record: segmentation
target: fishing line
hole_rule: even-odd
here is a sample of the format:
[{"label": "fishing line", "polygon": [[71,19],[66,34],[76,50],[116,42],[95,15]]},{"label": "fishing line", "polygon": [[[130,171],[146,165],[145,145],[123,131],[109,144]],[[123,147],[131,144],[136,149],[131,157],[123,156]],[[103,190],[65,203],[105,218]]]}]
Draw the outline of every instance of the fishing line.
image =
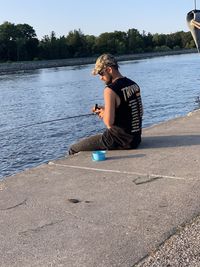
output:
[{"label": "fishing line", "polygon": [[66,120],[71,119],[82,117],[92,116],[95,114],[93,113],[87,113],[89,114],[85,114],[73,116],[67,117],[56,119],[49,120],[35,123],[26,125],[23,125],[13,128],[3,131],[0,132],[0,134],[3,133],[11,131],[13,131],[23,128],[27,128],[35,126],[49,123],[54,122]]}]

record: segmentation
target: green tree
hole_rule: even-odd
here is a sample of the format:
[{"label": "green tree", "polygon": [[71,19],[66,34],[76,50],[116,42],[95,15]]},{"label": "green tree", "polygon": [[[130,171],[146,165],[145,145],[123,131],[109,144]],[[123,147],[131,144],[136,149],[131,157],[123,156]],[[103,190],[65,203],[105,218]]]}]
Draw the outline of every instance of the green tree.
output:
[{"label": "green tree", "polygon": [[58,39],[57,40],[58,57],[62,59],[70,57],[69,49],[67,43],[66,38],[63,36]]},{"label": "green tree", "polygon": [[84,35],[81,31],[80,29],[78,30],[70,31],[67,36],[66,39],[67,44],[69,48],[71,56],[74,57],[78,57],[85,56],[86,54],[85,50],[86,44],[86,40]]},{"label": "green tree", "polygon": [[0,25],[0,56],[1,60],[15,60],[16,58],[16,46],[15,41],[17,36],[16,35],[15,25],[12,23],[8,22],[4,22],[4,23]]},{"label": "green tree", "polygon": [[16,34],[18,38],[24,38],[26,40],[31,39],[36,37],[36,35],[35,31],[32,26],[31,26],[27,24],[17,24],[15,27],[17,32]]},{"label": "green tree", "polygon": [[96,37],[93,35],[84,35],[79,28],[79,30],[70,31],[67,36],[62,36],[57,39],[55,32],[51,32],[50,36],[46,35],[39,41],[33,28],[33,27],[27,24],[14,24],[9,22],[5,22],[0,25],[0,60],[5,61],[10,60],[14,61],[27,60],[33,60],[34,58],[45,59],[56,59],[73,57],[96,56],[102,53],[109,52],[116,55],[132,53],[159,51],[167,51],[172,49],[176,50],[186,48],[190,49],[195,47],[194,41],[190,32],[182,32],[184,31],[168,34],[159,34],[157,33],[152,35],[151,33],[146,34],[144,30],[141,35],[138,30],[133,28],[128,30],[127,32],[118,31],[110,32],[105,32]]},{"label": "green tree", "polygon": [[85,38],[86,48],[85,46],[86,54],[87,56],[91,56],[95,54],[95,43],[96,37],[93,35],[86,35]]},{"label": "green tree", "polygon": [[143,52],[144,50],[144,44],[142,36],[139,32],[138,30],[133,28],[134,29],[129,29],[127,33],[127,49],[128,53],[134,53]]},{"label": "green tree", "polygon": [[181,35],[181,45],[182,43],[181,47],[184,48],[195,48],[195,44],[192,36],[190,32],[185,32],[181,31],[182,32],[179,32],[180,37]]},{"label": "green tree", "polygon": [[50,36],[46,35],[44,36],[40,42],[39,47],[39,58],[44,59],[55,59],[56,57],[55,45],[56,41],[55,33],[53,32],[52,31]]},{"label": "green tree", "polygon": [[98,54],[106,51],[113,54],[122,54],[126,52],[126,39],[127,37],[125,32],[117,31],[109,33],[107,32],[100,34],[100,36],[96,38],[95,45],[95,50]]},{"label": "green tree", "polygon": [[150,33],[146,34],[144,30],[142,35],[144,46],[144,50],[145,52],[149,52],[153,51],[153,35]]},{"label": "green tree", "polygon": [[116,54],[125,54],[126,52],[126,46],[127,36],[126,32],[119,31],[115,31],[111,36],[112,36],[113,43],[115,47],[114,49]]},{"label": "green tree", "polygon": [[0,58],[3,60],[32,60],[33,58],[37,53],[38,39],[36,38],[36,34],[34,30],[30,25],[26,24],[18,24],[16,25],[12,23],[8,22],[4,22],[0,27]]},{"label": "green tree", "polygon": [[154,33],[152,40],[154,48],[156,46],[162,46],[166,44],[166,36],[164,34],[160,34],[156,33],[155,35]]},{"label": "green tree", "polygon": [[17,38],[16,37],[17,55],[17,60],[31,60],[38,55],[38,46],[39,42],[36,36],[35,29],[34,31],[33,27],[27,24],[18,24],[14,27],[16,28],[16,32]]},{"label": "green tree", "polygon": [[66,58],[70,56],[69,49],[68,47],[66,38],[63,36],[59,37],[61,38],[56,38],[55,32],[53,30],[50,35],[51,36],[45,35],[43,38],[40,42],[39,47],[39,58],[42,59],[62,59]]}]

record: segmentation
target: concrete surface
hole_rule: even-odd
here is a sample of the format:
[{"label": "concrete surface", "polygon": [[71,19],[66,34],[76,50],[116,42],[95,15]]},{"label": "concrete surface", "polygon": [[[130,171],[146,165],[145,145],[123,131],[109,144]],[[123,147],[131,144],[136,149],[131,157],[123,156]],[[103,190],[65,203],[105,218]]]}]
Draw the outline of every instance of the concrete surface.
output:
[{"label": "concrete surface", "polygon": [[[1,242],[0,257],[0,266],[27,266],[104,267],[128,267],[147,264],[148,257],[161,246],[184,225],[195,219],[200,213],[200,110],[185,116],[144,130],[142,145],[137,150],[119,151],[108,151],[106,161],[98,162],[91,161],[91,152],[84,152],[74,156],[45,164],[8,178],[0,183],[0,238]],[[158,266],[177,266],[175,265],[154,265]]]},{"label": "concrete surface", "polygon": [[167,267],[200,267],[200,216],[199,216],[187,224],[183,227],[179,227],[175,235],[172,236],[158,248],[158,250],[151,252],[151,254],[135,266],[140,267],[162,267],[160,266]]}]

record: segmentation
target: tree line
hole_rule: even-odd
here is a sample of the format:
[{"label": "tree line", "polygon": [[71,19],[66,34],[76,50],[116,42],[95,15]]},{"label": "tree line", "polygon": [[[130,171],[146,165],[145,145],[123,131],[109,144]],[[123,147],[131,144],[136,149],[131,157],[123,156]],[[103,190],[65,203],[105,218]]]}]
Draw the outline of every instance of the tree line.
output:
[{"label": "tree line", "polygon": [[0,25],[0,62],[16,61],[60,59],[97,56],[102,53],[107,52],[117,55],[133,54],[137,53],[154,52],[187,49],[196,47],[190,32],[179,31],[179,32],[168,34],[155,34],[147,33],[144,31],[141,33],[135,28],[130,29],[126,32],[121,31],[107,32],[103,33],[98,36],[83,34],[80,29],[71,31],[65,36],[61,36],[57,38],[55,32],[52,31],[50,35],[46,35],[40,40],[39,40],[33,27],[27,24],[16,24],[9,22],[5,22]]}]

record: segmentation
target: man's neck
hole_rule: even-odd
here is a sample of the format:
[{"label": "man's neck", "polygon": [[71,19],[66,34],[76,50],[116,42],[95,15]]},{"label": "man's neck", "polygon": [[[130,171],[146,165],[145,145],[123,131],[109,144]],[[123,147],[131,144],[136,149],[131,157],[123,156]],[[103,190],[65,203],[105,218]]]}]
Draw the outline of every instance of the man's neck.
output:
[{"label": "man's neck", "polygon": [[119,79],[124,77],[123,74],[122,76],[120,72],[116,72],[113,76],[112,79],[112,83]]}]

